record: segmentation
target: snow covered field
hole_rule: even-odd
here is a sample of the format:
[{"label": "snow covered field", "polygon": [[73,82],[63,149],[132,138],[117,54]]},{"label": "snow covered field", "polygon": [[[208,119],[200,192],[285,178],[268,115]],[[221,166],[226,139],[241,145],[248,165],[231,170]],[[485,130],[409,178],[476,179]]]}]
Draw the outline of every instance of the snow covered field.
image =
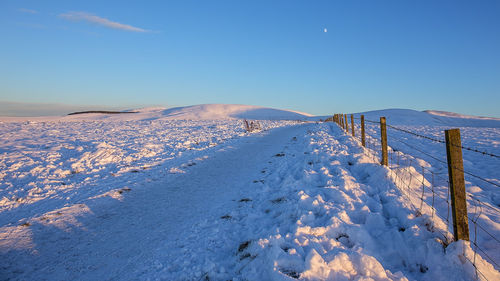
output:
[{"label": "snow covered field", "polygon": [[[0,217],[2,222],[14,223],[22,218],[77,202],[123,187],[138,178],[146,178],[147,170],[166,162],[188,161],[195,152],[207,149],[246,135],[242,121],[236,120],[218,121],[214,120],[178,121],[167,120],[153,121],[92,121],[84,120],[64,122],[10,122],[1,124],[2,137],[0,167],[2,181],[0,185]],[[292,122],[262,121],[264,130],[287,125]],[[174,167],[169,172],[176,172]]]},{"label": "snow covered field", "polygon": [[[435,205],[436,212],[445,212],[446,206],[434,203],[427,193],[421,215],[417,215],[393,171],[377,164],[376,152],[366,149],[332,123],[301,123],[279,119],[314,119],[301,113],[245,106],[210,105],[175,109],[146,109],[138,113],[115,116],[91,115],[25,119],[3,118],[0,127],[0,280],[137,280],[475,280],[477,272],[467,259],[474,260],[483,280],[500,280],[500,273],[480,255],[475,255],[468,243],[450,243],[447,222],[433,215],[430,206]],[[366,113],[367,119],[378,120],[378,116],[387,116],[389,124],[441,139],[443,127],[461,126],[464,145],[500,154],[500,121],[492,119],[474,119],[401,110]],[[478,220],[493,235],[500,237],[499,203],[500,189],[467,177],[467,190],[489,207],[483,208]],[[401,139],[439,159],[447,157],[440,143],[433,144],[389,130],[389,145],[405,153],[400,159],[411,159],[438,174],[442,172],[439,161],[416,153],[394,139]],[[499,184],[499,160],[464,152],[464,169]],[[494,260],[499,261],[500,244],[484,234],[478,234],[477,242]],[[239,118],[259,119],[264,129],[261,133],[246,133]],[[436,192],[444,192],[442,184],[436,179]],[[376,127],[370,127],[367,131],[376,138]],[[422,188],[416,183],[410,187],[421,192]],[[420,204],[420,198],[410,197],[414,204]]]},{"label": "snow covered field", "polygon": [[[413,111],[386,110],[366,113],[367,120],[378,120],[378,116],[387,116],[388,128],[389,158],[392,179],[403,189],[408,189],[405,195],[409,197],[415,202],[414,207],[418,207],[422,197],[429,205],[434,206],[434,210],[428,208],[429,213],[442,218],[447,226],[442,231],[444,235],[450,236],[453,229],[451,222],[450,200],[448,192],[448,181],[446,151],[444,141],[444,130],[452,128],[460,128],[463,146],[477,151],[463,149],[464,166],[468,204],[470,236],[478,251],[499,269],[500,253],[498,249],[500,242],[500,176],[499,172],[500,164],[500,120],[493,118],[476,118],[441,112],[429,114]],[[375,141],[377,147],[379,143],[379,124],[368,123],[368,133]],[[407,132],[411,132],[434,139],[435,141],[413,135]],[[422,187],[422,181],[425,177],[425,187]],[[375,150],[380,151],[379,145]]]}]

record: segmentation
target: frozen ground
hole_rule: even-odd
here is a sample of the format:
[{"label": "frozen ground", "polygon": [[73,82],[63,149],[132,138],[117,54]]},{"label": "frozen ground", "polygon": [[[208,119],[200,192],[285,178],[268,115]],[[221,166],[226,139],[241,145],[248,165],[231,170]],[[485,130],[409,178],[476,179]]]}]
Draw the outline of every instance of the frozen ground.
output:
[{"label": "frozen ground", "polygon": [[[443,112],[428,114],[422,112],[403,110],[386,110],[365,113],[367,120],[378,120],[379,116],[386,116],[388,125],[388,139],[390,156],[391,176],[401,189],[409,189],[404,195],[412,198],[415,203],[413,207],[417,207],[424,189],[424,201],[436,208],[430,211],[443,218],[448,226],[448,230],[452,232],[450,208],[450,196],[448,192],[448,181],[446,151],[444,140],[444,130],[452,128],[459,128],[461,132],[462,145],[475,151],[463,149],[463,155],[468,205],[468,216],[471,240],[476,244],[477,250],[499,269],[500,259],[500,252],[498,248],[500,244],[500,185],[500,118],[478,118]],[[379,124],[367,123],[367,131],[377,145],[371,143],[371,147],[379,152]],[[413,135],[407,132],[419,134],[438,141],[434,141]],[[425,188],[421,183],[425,177]]]},{"label": "frozen ground", "polygon": [[[135,181],[139,178],[144,179],[151,168],[160,165],[172,166],[168,172],[176,172],[176,163],[189,161],[196,152],[209,149],[246,135],[241,120],[208,120],[180,121],[164,120],[142,121],[106,121],[82,120],[84,121],[26,122],[10,122],[1,124],[0,167],[0,218],[2,222],[13,223],[20,219],[61,207],[114,190],[122,188]],[[262,121],[265,130],[281,126],[285,126],[293,122]]]},{"label": "frozen ground", "polygon": [[[148,109],[139,114],[112,117],[102,115],[42,118],[35,120],[5,119],[0,125],[2,136],[0,147],[0,280],[268,280],[475,280],[477,272],[467,259],[474,260],[483,280],[500,280],[500,273],[479,255],[475,255],[468,243],[450,241],[441,233],[450,231],[447,223],[431,213],[429,197],[425,200],[421,215],[417,214],[391,171],[377,164],[376,154],[364,148],[334,124],[299,123],[291,121],[261,121],[265,131],[249,134],[244,131],[239,117],[258,119],[298,119],[297,113],[249,107],[216,105],[172,110]],[[500,134],[497,127],[489,125],[486,131],[473,126],[464,134],[464,143],[499,154]],[[402,111],[392,116],[394,124],[437,136],[445,124],[422,120],[423,116],[435,121],[434,115],[412,116],[412,111]],[[498,208],[498,190],[470,180],[467,187],[492,208]],[[489,165],[480,166],[478,156],[464,167],[498,183],[498,164],[490,159]],[[500,233],[498,216],[493,211],[479,215],[492,233]],[[500,245],[480,235],[482,246],[493,256],[500,251]],[[438,164],[408,150],[405,158],[418,158],[421,164],[439,169]],[[440,147],[426,146],[432,154],[441,157]],[[223,108],[224,115],[206,113]],[[415,147],[422,140],[406,139]],[[174,120],[180,111],[187,120]]]}]

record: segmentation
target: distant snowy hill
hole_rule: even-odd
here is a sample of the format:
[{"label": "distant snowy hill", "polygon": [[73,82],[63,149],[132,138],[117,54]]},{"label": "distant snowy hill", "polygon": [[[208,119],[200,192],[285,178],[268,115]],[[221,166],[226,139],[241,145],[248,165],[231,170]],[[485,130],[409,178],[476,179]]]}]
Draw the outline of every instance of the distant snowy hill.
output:
[{"label": "distant snowy hill", "polygon": [[269,108],[257,106],[226,104],[205,104],[203,105],[199,105],[167,109],[161,112],[162,114],[161,118],[170,119],[201,120],[226,119],[246,119],[269,120],[289,120],[304,119],[313,116],[309,114],[295,111]]},{"label": "distant snowy hill", "polygon": [[88,120],[111,120],[115,121],[136,120],[211,120],[234,119],[271,120],[305,120],[314,116],[306,113],[289,110],[278,109],[256,106],[228,104],[203,104],[199,105],[172,108],[154,107],[127,110],[127,112],[135,112],[130,114],[118,114],[90,113],[82,112],[65,116],[20,117],[0,117],[0,121],[42,121],[65,120],[69,121]]},{"label": "distant snowy hill", "polygon": [[[328,280],[500,280],[500,197],[498,163],[500,152],[500,120],[438,112],[426,112],[404,109],[388,109],[362,113],[368,121],[365,126],[367,148],[360,143],[360,120],[356,119],[356,139],[332,122],[296,122],[297,119],[318,120],[326,117],[256,106],[212,104],[167,109],[162,107],[133,109],[124,112],[83,112],[73,115],[46,117],[0,118],[0,270],[1,280]],[[448,182],[444,129],[460,127],[463,148],[463,157],[471,242],[453,241]],[[380,166],[379,116],[386,116],[388,125],[389,167]],[[261,131],[247,132],[241,118],[260,119]]]},{"label": "distant snowy hill", "polygon": [[[229,104],[204,104],[198,105],[171,108],[157,107],[151,107],[127,110],[126,112],[135,112],[127,114],[82,113],[74,115],[60,116],[25,117],[0,117],[0,121],[8,122],[27,121],[56,121],[105,120],[109,121],[156,120],[212,120],[235,119],[266,120],[315,120],[325,119],[332,116],[316,116],[306,113],[283,109],[279,109],[257,106]],[[458,127],[479,127],[500,128],[500,118],[470,116],[450,112],[429,110],[425,111],[419,111],[408,109],[385,109],[358,113],[354,115],[364,114],[367,120],[378,121],[380,116],[386,116],[388,124],[395,125],[424,125]]]},{"label": "distant snowy hill", "polygon": [[475,116],[458,114],[457,113],[441,111],[428,110],[424,112],[432,115],[446,125],[460,126],[467,127],[496,127],[496,128],[500,127],[500,118]]},{"label": "distant snowy hill", "polygon": [[438,111],[419,111],[407,109],[386,109],[384,110],[379,110],[357,113],[355,115],[364,114],[367,119],[375,121],[379,121],[379,117],[383,116],[387,118],[387,123],[394,125],[426,125],[439,126],[462,127],[481,127],[500,128],[500,118],[470,116],[450,112]]}]

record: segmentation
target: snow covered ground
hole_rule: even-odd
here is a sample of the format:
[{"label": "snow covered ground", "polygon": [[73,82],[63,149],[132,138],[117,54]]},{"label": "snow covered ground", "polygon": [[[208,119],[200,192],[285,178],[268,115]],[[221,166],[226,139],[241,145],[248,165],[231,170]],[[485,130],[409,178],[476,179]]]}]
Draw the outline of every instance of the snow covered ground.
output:
[{"label": "snow covered ground", "polygon": [[[500,178],[499,172],[500,166],[500,118],[477,118],[442,112],[429,114],[422,112],[403,110],[387,110],[365,113],[367,120],[378,120],[378,116],[386,116],[388,124],[394,127],[388,126],[388,141],[390,148],[389,160],[394,181],[403,189],[407,188],[406,196],[412,197],[417,207],[422,195],[422,188],[424,192],[423,200],[436,208],[430,211],[443,219],[448,227],[448,231],[452,232],[450,202],[448,191],[448,181],[446,151],[444,141],[444,130],[452,128],[460,128],[463,146],[478,151],[463,149],[464,168],[468,201],[469,223],[471,239],[477,246],[477,250],[499,269],[500,259],[500,252],[498,248],[500,244]],[[379,124],[367,123],[369,135],[375,140],[376,152],[380,151],[379,145]],[[404,132],[398,129],[404,130],[435,139],[434,141]],[[425,188],[421,183],[425,177]]]},{"label": "snow covered ground", "polygon": [[[431,205],[442,213],[445,205],[433,204],[427,193],[419,215],[413,206],[421,201],[402,190],[394,170],[403,167],[402,162],[390,170],[377,164],[377,152],[366,149],[332,123],[304,123],[282,120],[313,119],[307,114],[258,107],[226,105],[203,105],[194,107],[172,109],[150,108],[137,113],[111,116],[98,114],[33,118],[2,118],[0,125],[0,280],[265,280],[475,280],[500,280],[500,274],[483,255],[476,255],[468,243],[451,241],[447,222],[433,215]],[[481,120],[401,110],[366,113],[367,119],[375,120],[380,116],[387,116],[389,124],[442,139],[442,128],[463,124],[463,144],[500,155],[500,121],[492,119]],[[478,220],[490,232],[500,238],[499,202],[500,190],[467,177],[469,192],[490,207],[483,208]],[[465,169],[500,184],[498,160],[464,152]],[[404,146],[394,139],[398,137],[439,159],[446,156],[439,143],[429,145],[421,140],[389,131],[390,146]],[[400,159],[411,159],[438,174],[441,170],[439,161],[402,148]],[[498,258],[500,244],[480,233],[477,242],[493,258]],[[262,120],[263,132],[246,133],[239,117]],[[374,124],[367,130],[376,138],[377,132]],[[467,260],[474,260],[481,276]],[[415,183],[409,188],[421,191],[422,187]],[[436,193],[444,187],[436,180]]]}]

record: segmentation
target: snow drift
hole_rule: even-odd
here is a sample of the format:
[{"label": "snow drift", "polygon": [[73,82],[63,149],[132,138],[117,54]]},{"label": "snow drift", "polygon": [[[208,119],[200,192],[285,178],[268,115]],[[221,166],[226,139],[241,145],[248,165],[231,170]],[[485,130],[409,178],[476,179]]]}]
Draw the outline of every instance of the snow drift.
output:
[{"label": "snow drift", "polygon": [[204,104],[191,106],[170,108],[156,107],[151,107],[127,110],[123,112],[132,114],[108,114],[96,112],[82,112],[65,116],[22,117],[0,117],[0,121],[8,121],[12,122],[23,121],[54,121],[58,120],[63,121],[96,120],[123,121],[139,121],[144,120],[148,121],[155,120],[217,120],[240,119],[265,120],[305,120],[314,116],[309,114],[290,110],[277,109],[258,106],[227,104]]},{"label": "snow drift", "polygon": [[[481,200],[485,208],[470,208],[470,213],[494,238],[480,229],[474,239],[485,251],[487,257],[467,243],[449,241],[449,226],[437,214],[447,213],[446,204],[423,192],[418,180],[400,190],[391,171],[378,164],[377,150],[367,150],[333,123],[283,121],[278,119],[320,119],[303,113],[252,106],[219,104],[172,108],[142,108],[137,113],[112,115],[93,113],[59,117],[0,120],[0,276],[10,280],[99,280],[122,279],[157,280],[472,280],[480,270],[481,280],[499,280],[500,272],[489,261],[500,261],[496,237],[500,237],[500,196],[497,188],[486,185],[475,178],[466,177],[469,195]],[[386,115],[389,124],[438,139],[443,139],[443,130],[452,126],[461,127],[463,144],[500,156],[500,131],[497,119],[398,109],[365,112],[368,121]],[[393,163],[404,165],[407,159],[433,170],[436,175],[446,177],[446,168],[436,160],[447,161],[442,143],[429,143],[388,127],[389,147],[402,153]],[[497,159],[464,150],[464,169],[499,184]],[[447,194],[447,186],[429,174],[412,169],[413,179],[427,178],[438,194]],[[240,118],[263,119],[261,132],[247,133]],[[375,140],[379,134],[378,123],[366,123],[369,140]],[[421,196],[422,200],[405,199],[404,194],[410,190]],[[405,146],[401,140],[433,157],[426,157]],[[416,213],[411,207],[411,202],[418,203],[422,212]],[[478,272],[467,259],[475,262]]]},{"label": "snow drift", "polygon": [[379,110],[356,113],[356,115],[364,114],[367,119],[375,121],[379,121],[379,117],[383,116],[387,118],[387,123],[394,125],[442,126],[459,127],[481,127],[500,128],[500,118],[484,117],[472,116],[440,111],[419,111],[407,109],[385,109],[383,110]]},{"label": "snow drift", "polygon": [[194,120],[205,119],[226,119],[230,118],[241,119],[268,120],[301,120],[312,116],[312,115],[305,113],[288,110],[275,109],[257,106],[224,104],[207,104],[203,105],[199,105],[173,108],[162,111],[163,118],[174,119]]}]

